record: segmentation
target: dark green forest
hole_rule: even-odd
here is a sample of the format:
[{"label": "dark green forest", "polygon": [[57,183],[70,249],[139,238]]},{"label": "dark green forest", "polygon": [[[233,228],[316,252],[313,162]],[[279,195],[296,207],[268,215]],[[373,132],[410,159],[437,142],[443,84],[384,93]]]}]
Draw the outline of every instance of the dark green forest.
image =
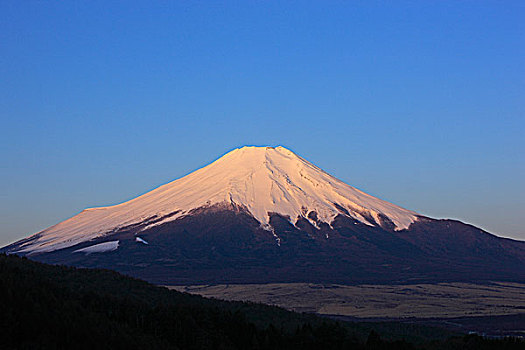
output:
[{"label": "dark green forest", "polygon": [[475,335],[461,335],[437,328],[413,324],[341,322],[308,314],[301,314],[262,304],[220,301],[168,290],[109,270],[76,268],[43,264],[15,256],[0,255],[0,349],[302,349],[524,349],[525,343],[516,339],[489,340]]}]

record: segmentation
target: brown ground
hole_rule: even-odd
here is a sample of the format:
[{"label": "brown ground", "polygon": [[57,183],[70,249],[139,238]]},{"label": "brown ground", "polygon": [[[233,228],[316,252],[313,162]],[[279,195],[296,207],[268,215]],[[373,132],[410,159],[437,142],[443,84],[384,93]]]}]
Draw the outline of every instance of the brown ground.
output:
[{"label": "brown ground", "polygon": [[412,285],[363,285],[357,286],[312,284],[304,283],[229,285],[192,286],[169,286],[168,288],[209,297],[230,300],[252,301],[275,305],[301,312],[310,312],[331,315],[339,315],[366,318],[403,318],[407,317],[428,318],[439,318],[471,316],[492,316],[525,313],[525,284],[495,282],[483,285],[464,283],[418,284]]}]

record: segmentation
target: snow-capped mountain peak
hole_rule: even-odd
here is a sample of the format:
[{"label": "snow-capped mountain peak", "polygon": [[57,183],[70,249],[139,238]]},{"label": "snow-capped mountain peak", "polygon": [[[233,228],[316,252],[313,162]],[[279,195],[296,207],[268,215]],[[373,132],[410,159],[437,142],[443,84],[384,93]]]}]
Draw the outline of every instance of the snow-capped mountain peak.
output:
[{"label": "snow-capped mountain peak", "polygon": [[[289,217],[291,222],[295,224],[299,218],[305,218],[315,226],[321,222],[330,224],[337,215],[345,215],[371,226],[388,224],[398,230],[408,228],[417,218],[418,214],[369,195],[346,184],[283,147],[259,147],[249,146],[233,150],[212,163],[188,175],[157,188],[132,200],[112,206],[86,209],[77,215],[45,230],[33,236],[20,246],[19,252],[31,253],[38,252],[46,252],[68,247],[115,231],[122,227],[139,223],[145,223],[153,217],[165,219],[155,221],[149,227],[171,221],[187,215],[194,209],[225,203],[242,208],[248,212],[265,227],[269,228],[270,212]],[[317,218],[309,213],[315,212]]]}]

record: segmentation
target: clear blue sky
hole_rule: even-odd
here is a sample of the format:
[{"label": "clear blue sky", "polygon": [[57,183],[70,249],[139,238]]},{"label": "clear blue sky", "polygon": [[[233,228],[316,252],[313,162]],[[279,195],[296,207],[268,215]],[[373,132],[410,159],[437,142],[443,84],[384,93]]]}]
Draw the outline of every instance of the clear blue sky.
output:
[{"label": "clear blue sky", "polygon": [[525,239],[525,1],[387,1],[312,1],[159,2],[145,1],[0,1],[0,115],[2,123],[1,158],[0,246],[52,225],[88,207],[120,203],[199,168],[230,150],[243,145],[284,145],[349,184],[386,200],[430,216],[457,218],[503,236]]}]

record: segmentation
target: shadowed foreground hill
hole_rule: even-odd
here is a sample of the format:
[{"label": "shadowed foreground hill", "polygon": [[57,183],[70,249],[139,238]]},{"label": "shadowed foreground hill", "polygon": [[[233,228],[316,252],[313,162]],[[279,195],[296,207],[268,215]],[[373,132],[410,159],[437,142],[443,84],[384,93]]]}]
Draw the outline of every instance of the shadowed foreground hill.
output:
[{"label": "shadowed foreground hill", "polygon": [[275,307],[258,304],[214,300],[168,290],[106,270],[95,270],[46,265],[15,256],[0,255],[0,348],[5,349],[186,349],[402,349],[422,348],[431,349],[515,349],[522,348],[525,343],[514,340],[486,340],[476,336],[460,336],[446,339],[451,333],[435,328],[408,324],[388,323],[360,323],[338,322],[311,315],[291,312]]}]

